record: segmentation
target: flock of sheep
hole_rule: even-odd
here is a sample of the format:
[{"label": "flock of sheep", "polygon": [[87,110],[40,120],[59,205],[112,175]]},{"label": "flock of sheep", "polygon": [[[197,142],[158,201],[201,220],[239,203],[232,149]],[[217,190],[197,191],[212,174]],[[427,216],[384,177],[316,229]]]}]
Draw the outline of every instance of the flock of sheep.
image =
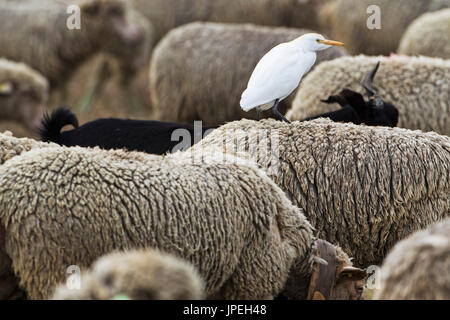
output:
[{"label": "flock of sheep", "polygon": [[[368,267],[379,265],[380,287],[373,292],[376,299],[450,299],[450,0],[303,0],[76,0],[81,17],[79,30],[67,28],[69,0],[0,0],[0,253],[0,299],[113,299],[121,296],[134,299],[363,299]],[[279,105],[292,124],[273,119],[255,120],[256,114],[243,112],[238,101],[257,62],[270,48],[309,32],[322,32],[346,45],[320,52],[315,66],[303,79],[297,91]],[[359,121],[334,113],[347,108],[358,113],[357,94],[365,105],[372,106],[362,98],[363,80],[379,61],[379,68],[372,84],[377,96],[399,110],[395,123],[374,122],[370,111]],[[178,128],[197,136],[177,152],[171,137]],[[374,5],[380,10],[381,28],[367,28],[368,7]],[[81,268],[80,288],[67,286],[67,269],[74,266]],[[84,120],[117,115],[154,120],[100,119],[79,126],[76,112]],[[81,99],[82,104],[44,116],[44,112],[66,104],[74,104]],[[197,120],[208,126],[197,132],[192,122]],[[60,132],[65,125],[75,126],[73,130]],[[112,111],[118,103],[121,112]]]}]

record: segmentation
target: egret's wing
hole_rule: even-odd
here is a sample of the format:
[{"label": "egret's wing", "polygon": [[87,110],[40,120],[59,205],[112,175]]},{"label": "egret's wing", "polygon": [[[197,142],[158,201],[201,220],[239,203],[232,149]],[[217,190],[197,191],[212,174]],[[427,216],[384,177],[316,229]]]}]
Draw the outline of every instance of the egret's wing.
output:
[{"label": "egret's wing", "polygon": [[[266,82],[259,86],[250,87],[245,90],[242,95],[240,103],[241,107],[245,112],[255,107],[271,102],[278,98],[283,98],[290,94],[297,86],[302,76],[298,77],[298,75],[290,70],[287,70],[287,73],[280,74],[280,76],[275,80],[269,78]],[[292,80],[293,77],[298,78],[298,81],[294,83]]]},{"label": "egret's wing", "polygon": [[249,81],[247,89],[243,92],[240,104],[243,110],[247,111],[257,106],[271,102],[278,98],[283,98],[292,93],[298,85],[303,75],[310,70],[315,61],[316,56],[314,52],[304,53],[296,53],[285,43],[274,48],[265,55],[256,66]]}]

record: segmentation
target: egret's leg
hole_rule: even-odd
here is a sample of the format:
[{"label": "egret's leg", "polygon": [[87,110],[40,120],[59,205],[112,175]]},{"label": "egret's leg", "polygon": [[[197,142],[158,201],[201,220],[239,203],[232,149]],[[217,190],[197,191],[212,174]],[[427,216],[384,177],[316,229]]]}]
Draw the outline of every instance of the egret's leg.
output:
[{"label": "egret's leg", "polygon": [[288,123],[292,123],[284,117],[278,110],[279,99],[276,99],[275,102],[274,106],[272,108],[273,112],[277,115],[284,121]]},{"label": "egret's leg", "polygon": [[260,114],[261,112],[259,107],[256,108],[257,114],[257,119],[259,122],[260,118]]}]

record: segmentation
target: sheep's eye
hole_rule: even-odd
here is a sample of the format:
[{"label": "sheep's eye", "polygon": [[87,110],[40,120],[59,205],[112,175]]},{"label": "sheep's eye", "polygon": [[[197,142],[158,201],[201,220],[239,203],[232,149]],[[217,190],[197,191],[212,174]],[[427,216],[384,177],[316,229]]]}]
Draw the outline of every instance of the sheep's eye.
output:
[{"label": "sheep's eye", "polygon": [[5,96],[12,94],[14,90],[14,86],[12,82],[10,81],[2,81],[4,82],[0,82],[0,95]]},{"label": "sheep's eye", "polygon": [[342,273],[341,276],[344,277],[351,278],[352,276],[352,274],[350,273]]}]

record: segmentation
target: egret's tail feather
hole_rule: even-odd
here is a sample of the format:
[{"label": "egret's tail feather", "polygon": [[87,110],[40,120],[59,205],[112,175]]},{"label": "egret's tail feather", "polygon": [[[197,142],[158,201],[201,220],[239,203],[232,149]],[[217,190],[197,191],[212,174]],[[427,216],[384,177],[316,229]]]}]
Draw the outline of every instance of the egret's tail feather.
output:
[{"label": "egret's tail feather", "polygon": [[245,100],[243,103],[243,100],[241,100],[240,105],[242,110],[247,112],[254,108],[255,107],[253,107],[249,105],[245,104]]},{"label": "egret's tail feather", "polygon": [[244,91],[241,97],[240,103],[241,109],[247,112],[253,108],[253,106],[249,104],[248,98],[246,96],[246,91]]}]

